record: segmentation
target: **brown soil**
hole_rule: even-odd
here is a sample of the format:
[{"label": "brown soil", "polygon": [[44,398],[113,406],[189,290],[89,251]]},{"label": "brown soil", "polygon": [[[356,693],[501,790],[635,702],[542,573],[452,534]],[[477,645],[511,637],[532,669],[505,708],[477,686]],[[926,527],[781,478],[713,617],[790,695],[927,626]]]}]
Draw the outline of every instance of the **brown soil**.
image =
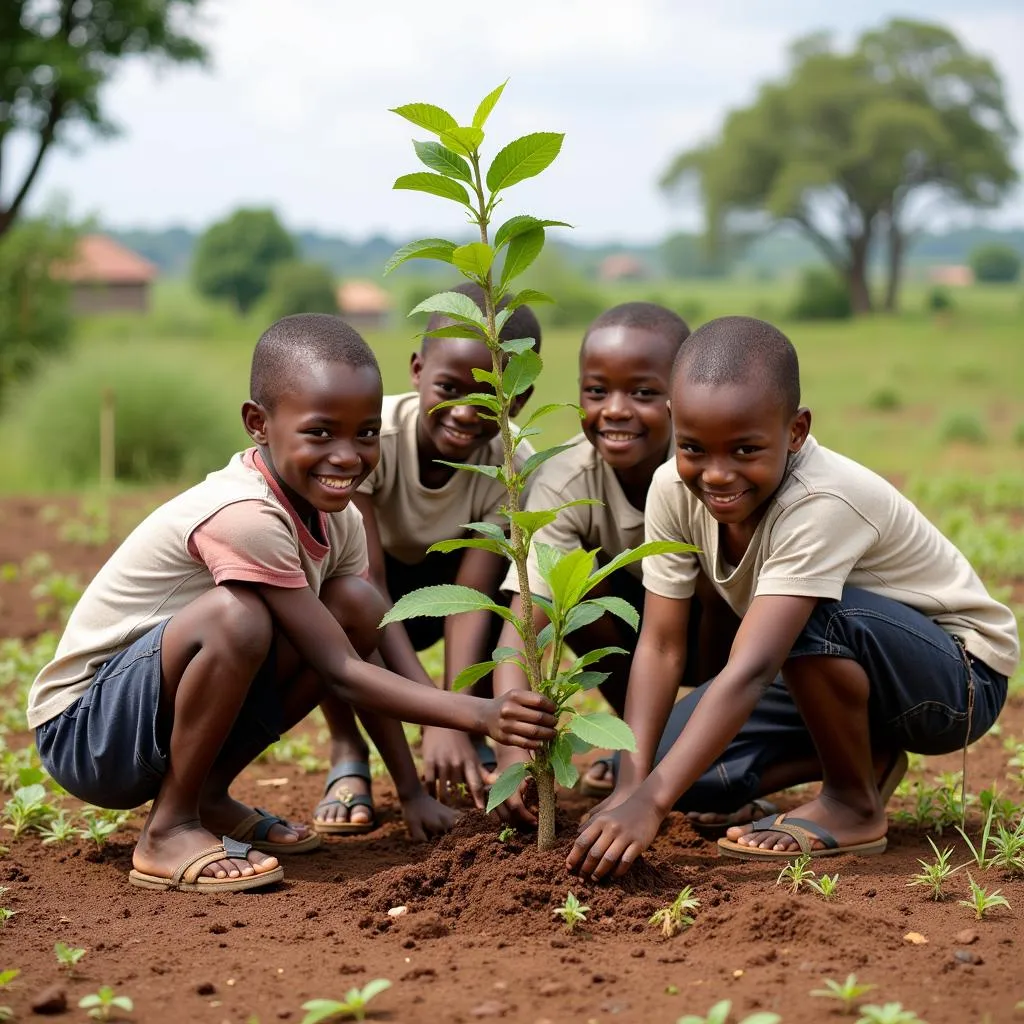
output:
[{"label": "brown soil", "polygon": [[[286,859],[286,882],[269,891],[220,897],[142,892],[127,885],[137,817],[98,855],[83,843],[47,848],[35,836],[15,841],[0,862],[0,904],[18,912],[0,932],[0,969],[20,967],[22,974],[0,997],[24,1020],[38,994],[56,982],[65,987],[73,1019],[85,1019],[77,1000],[105,983],[134,998],[134,1019],[145,1022],[300,1021],[308,998],[341,998],[346,990],[382,976],[394,985],[373,1003],[377,1019],[395,1021],[621,1022],[672,1024],[684,1013],[704,1013],[719,999],[733,1000],[733,1022],[757,1009],[774,1010],[789,1024],[846,1020],[810,991],[850,973],[877,987],[865,1001],[903,1003],[931,1024],[1009,1023],[1024,992],[1024,880],[974,872],[987,888],[1001,888],[1012,908],[995,910],[981,922],[956,901],[968,895],[965,871],[953,877],[950,900],[935,904],[906,883],[930,850],[921,831],[894,823],[887,854],[874,858],[841,857],[814,867],[840,875],[838,899],[830,905],[812,893],[791,894],[774,884],[778,868],[723,859],[678,816],[672,815],[643,863],[619,885],[584,885],[564,871],[564,856],[587,800],[563,792],[562,849],[542,854],[520,835],[501,843],[495,823],[469,813],[449,837],[429,845],[409,842],[389,783],[374,786],[383,825],[369,836],[331,841],[315,854]],[[50,551],[57,569],[87,578],[110,548],[57,543],[54,525],[40,522],[31,501],[0,502],[0,562],[21,562],[31,551]],[[258,765],[245,772],[237,796],[300,819],[309,815],[321,781],[291,765]],[[970,750],[970,771],[975,791],[995,780],[1020,804],[1021,788],[1005,783],[1007,755],[999,737],[989,736]],[[23,582],[0,582],[0,636],[28,636],[39,629]],[[689,883],[702,903],[692,929],[667,940],[647,920]],[[550,913],[570,889],[591,909],[586,924],[569,936]],[[62,980],[52,951],[56,940],[89,949],[74,978]],[[1002,737],[1024,737],[1024,701],[1017,698],[1002,717]],[[925,775],[959,768],[959,756],[930,760]],[[394,919],[386,911],[401,904],[409,911]],[[958,836],[956,864],[968,857]]]}]

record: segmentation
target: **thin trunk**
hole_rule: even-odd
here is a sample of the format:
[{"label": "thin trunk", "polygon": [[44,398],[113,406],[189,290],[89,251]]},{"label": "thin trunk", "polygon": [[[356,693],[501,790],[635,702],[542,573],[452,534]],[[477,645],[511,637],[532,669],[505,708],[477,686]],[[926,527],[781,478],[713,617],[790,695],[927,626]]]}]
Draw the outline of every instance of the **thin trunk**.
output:
[{"label": "thin trunk", "polygon": [[849,262],[846,269],[846,276],[852,309],[855,315],[870,314],[873,309],[867,274],[867,258],[869,243],[869,235],[865,235],[849,239]]},{"label": "thin trunk", "polygon": [[538,848],[542,850],[552,849],[556,845],[555,822],[555,814],[556,808],[554,775],[548,763],[541,765],[540,761],[535,761],[534,776],[538,793]]}]

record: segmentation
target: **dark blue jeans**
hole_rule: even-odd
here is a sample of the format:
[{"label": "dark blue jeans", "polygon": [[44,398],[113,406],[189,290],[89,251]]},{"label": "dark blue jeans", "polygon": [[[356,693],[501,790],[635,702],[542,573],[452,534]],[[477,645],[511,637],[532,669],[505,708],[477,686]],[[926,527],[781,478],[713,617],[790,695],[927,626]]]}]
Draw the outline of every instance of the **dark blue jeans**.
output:
[{"label": "dark blue jeans", "polygon": [[[863,666],[870,683],[868,711],[873,746],[879,749],[902,750],[929,755],[950,753],[981,737],[993,726],[1007,696],[1007,678],[965,652],[958,642],[929,618],[903,604],[860,589],[846,587],[840,600],[820,601],[790,652],[790,659],[813,655],[851,659]],[[761,776],[769,766],[815,757],[815,745],[780,675],[771,685],[726,751],[675,805],[681,810],[729,813],[760,794]],[[670,715],[655,758],[657,764],[676,741],[711,682],[705,683],[676,703]],[[969,677],[974,680],[974,707],[968,724]]]}]

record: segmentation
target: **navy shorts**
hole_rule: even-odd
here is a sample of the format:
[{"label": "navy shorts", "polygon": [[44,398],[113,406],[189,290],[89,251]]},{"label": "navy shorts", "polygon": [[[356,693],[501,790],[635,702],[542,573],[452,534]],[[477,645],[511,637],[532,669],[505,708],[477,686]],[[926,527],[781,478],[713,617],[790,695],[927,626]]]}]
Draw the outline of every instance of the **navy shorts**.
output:
[{"label": "navy shorts", "polygon": [[[932,755],[954,752],[985,734],[995,722],[1007,697],[1007,678],[964,651],[958,642],[931,619],[903,604],[860,589],[846,587],[840,600],[820,600],[788,657],[827,656],[856,660],[865,670],[871,684],[868,711],[873,747]],[[781,677],[772,683],[743,727],[714,765],[677,801],[678,810],[730,813],[760,794],[761,775],[768,766],[816,756],[814,744]],[[706,682],[674,705],[654,761],[660,761],[676,741],[710,683]],[[968,732],[968,664],[976,693]]]},{"label": "navy shorts", "polygon": [[[77,798],[102,808],[126,809],[138,806],[156,797],[168,768],[171,722],[160,713],[161,679],[161,645],[166,619],[100,667],[86,692],[63,712],[36,728],[36,744],[44,768],[62,787]],[[283,714],[272,679],[273,652],[257,675],[221,752],[234,758],[246,755],[250,761],[280,736]]]}]

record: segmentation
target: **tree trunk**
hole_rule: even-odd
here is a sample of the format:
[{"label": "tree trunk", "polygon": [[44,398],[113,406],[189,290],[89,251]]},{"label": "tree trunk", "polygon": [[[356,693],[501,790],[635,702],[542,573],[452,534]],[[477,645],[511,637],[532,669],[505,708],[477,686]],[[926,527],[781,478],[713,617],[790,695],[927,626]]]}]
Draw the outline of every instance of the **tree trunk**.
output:
[{"label": "tree trunk", "polygon": [[852,309],[855,315],[861,315],[871,313],[873,309],[867,275],[868,235],[849,239],[849,261],[846,271],[847,282]]},{"label": "tree trunk", "polygon": [[555,813],[556,807],[554,774],[546,758],[543,763],[538,759],[535,763],[534,776],[538,793],[538,849],[543,850],[551,849],[556,845],[555,824]]},{"label": "tree trunk", "polygon": [[888,274],[884,307],[885,313],[898,313],[898,302],[905,242],[905,238],[896,224],[890,222],[888,237]]}]

